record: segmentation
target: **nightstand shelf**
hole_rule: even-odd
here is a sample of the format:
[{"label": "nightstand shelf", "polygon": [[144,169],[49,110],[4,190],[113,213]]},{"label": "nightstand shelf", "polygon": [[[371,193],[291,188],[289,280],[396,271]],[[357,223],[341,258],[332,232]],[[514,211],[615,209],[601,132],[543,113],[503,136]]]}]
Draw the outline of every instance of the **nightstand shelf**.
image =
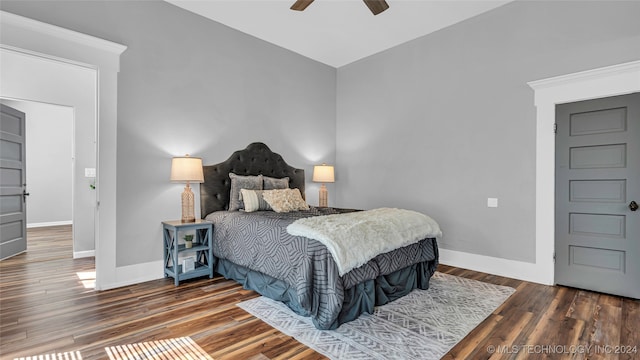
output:
[{"label": "nightstand shelf", "polygon": [[208,250],[209,247],[206,245],[196,245],[194,242],[194,245],[190,248],[185,248],[187,247],[183,244],[179,244],[178,247],[178,251],[179,253],[185,251],[193,251]]},{"label": "nightstand shelf", "polygon": [[[208,265],[196,263],[195,265],[195,269],[184,273],[182,271],[182,265],[178,264],[178,281],[186,280],[188,279],[205,276],[209,275],[209,269]],[[176,274],[173,270],[173,267],[165,268],[165,277],[171,277],[176,278]]]},{"label": "nightstand shelf", "polygon": [[[213,278],[213,254],[212,247],[213,225],[211,222],[201,220],[191,223],[183,223],[179,220],[175,221],[163,221],[163,233],[164,273],[165,277],[173,277],[175,286],[178,286],[180,281],[208,275],[211,278]],[[183,258],[187,258],[195,253],[194,269],[184,273],[180,255],[184,255]],[[189,233],[194,233],[193,246],[188,249],[184,244],[180,244],[179,240],[183,235]]]}]

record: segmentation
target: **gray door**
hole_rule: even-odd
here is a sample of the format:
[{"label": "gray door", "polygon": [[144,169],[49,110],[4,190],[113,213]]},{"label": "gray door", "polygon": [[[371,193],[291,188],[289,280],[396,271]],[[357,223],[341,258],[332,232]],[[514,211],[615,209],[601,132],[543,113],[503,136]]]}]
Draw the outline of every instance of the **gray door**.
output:
[{"label": "gray door", "polygon": [[640,298],[640,211],[635,211],[640,200],[640,93],[559,105],[556,109],[557,134],[556,139],[556,212],[555,249],[556,253],[555,280],[558,284],[636,298]]},{"label": "gray door", "polygon": [[4,259],[26,251],[26,194],[25,159],[25,114],[5,105],[1,104],[0,127],[0,259]]}]

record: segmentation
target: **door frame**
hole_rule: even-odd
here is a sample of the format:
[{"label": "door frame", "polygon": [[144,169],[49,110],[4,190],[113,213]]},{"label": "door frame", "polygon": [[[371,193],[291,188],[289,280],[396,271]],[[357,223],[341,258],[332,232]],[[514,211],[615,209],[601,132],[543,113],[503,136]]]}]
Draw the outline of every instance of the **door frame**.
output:
[{"label": "door frame", "polygon": [[640,91],[640,60],[631,62],[534,81],[526,83],[535,91],[536,121],[536,225],[536,274],[531,274],[535,281],[550,285],[555,285],[555,267],[554,263],[555,239],[555,134],[554,130],[556,105],[560,104],[607,97],[632,93]]},{"label": "door frame", "polygon": [[56,61],[88,67],[96,69],[97,79],[95,93],[97,106],[94,115],[96,123],[96,199],[95,244],[96,290],[112,288],[121,281],[118,276],[116,257],[116,198],[117,144],[116,140],[117,128],[117,78],[120,67],[120,55],[128,48],[123,45],[3,11],[0,11],[0,30],[3,34],[1,48],[29,53],[51,61]]}]

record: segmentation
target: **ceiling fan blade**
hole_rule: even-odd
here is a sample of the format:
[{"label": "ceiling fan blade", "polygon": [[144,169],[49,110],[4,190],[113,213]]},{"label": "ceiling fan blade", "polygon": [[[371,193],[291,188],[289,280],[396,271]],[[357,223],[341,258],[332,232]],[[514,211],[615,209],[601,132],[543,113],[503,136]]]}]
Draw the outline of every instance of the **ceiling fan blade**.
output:
[{"label": "ceiling fan blade", "polygon": [[291,10],[302,11],[306,9],[314,0],[297,0],[290,8]]},{"label": "ceiling fan blade", "polygon": [[382,12],[389,8],[389,6],[386,2],[385,0],[364,0],[364,1],[374,15],[377,15]]}]

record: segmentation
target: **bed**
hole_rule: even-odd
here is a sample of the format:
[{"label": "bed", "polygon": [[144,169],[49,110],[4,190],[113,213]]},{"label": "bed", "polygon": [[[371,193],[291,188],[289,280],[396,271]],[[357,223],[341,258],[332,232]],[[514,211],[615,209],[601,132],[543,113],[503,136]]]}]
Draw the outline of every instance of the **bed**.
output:
[{"label": "bed", "polygon": [[[363,313],[373,313],[374,307],[387,303],[407,294],[416,288],[428,289],[430,280],[438,264],[438,251],[436,238],[425,238],[413,244],[376,256],[368,262],[341,275],[330,251],[319,241],[302,236],[295,236],[287,232],[287,227],[297,220],[315,216],[351,213],[358,210],[311,207],[307,210],[280,213],[272,211],[256,211],[252,212],[237,210],[236,198],[231,195],[231,177],[261,177],[278,183],[276,188],[282,188],[282,179],[288,178],[288,189],[298,189],[304,198],[305,179],[304,170],[289,166],[281,156],[272,152],[264,143],[252,143],[245,149],[234,152],[228,160],[215,165],[204,166],[204,182],[200,188],[201,197],[200,202],[202,218],[214,222],[213,247],[215,271],[225,277],[239,282],[246,288],[286,304],[295,312],[303,316],[310,316],[317,329],[335,329],[341,324],[355,319]],[[263,184],[267,187],[266,179]]]}]

